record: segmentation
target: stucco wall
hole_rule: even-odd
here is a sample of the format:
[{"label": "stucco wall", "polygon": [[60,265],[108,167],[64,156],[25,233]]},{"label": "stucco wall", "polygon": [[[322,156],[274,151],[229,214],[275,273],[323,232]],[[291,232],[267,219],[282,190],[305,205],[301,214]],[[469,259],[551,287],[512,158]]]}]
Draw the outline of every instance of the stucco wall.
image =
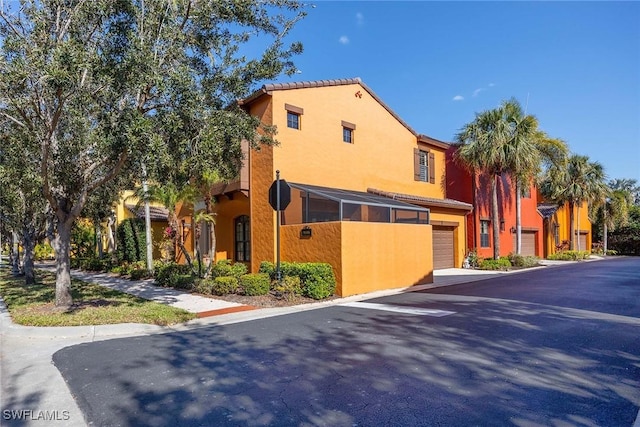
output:
[{"label": "stucco wall", "polygon": [[342,278],[342,296],[354,295],[378,290],[405,287],[421,283],[431,283],[433,279],[432,242],[432,227],[427,225],[350,222],[344,222],[342,228],[342,261],[343,265]]},{"label": "stucco wall", "polygon": [[[275,170],[273,164],[273,147],[262,147],[260,151],[252,150],[249,154],[249,164],[250,200],[250,222],[252,251],[250,272],[258,272],[260,261],[273,261],[275,257],[275,214],[268,202],[268,190],[275,177]],[[260,118],[263,123],[272,124],[272,106],[270,97],[263,97],[251,106],[250,113]]]},{"label": "stucco wall", "polygon": [[342,235],[342,228],[340,222],[327,222],[323,223],[305,224],[311,227],[313,235],[309,238],[300,238],[300,230],[306,225],[290,225],[281,227],[281,261],[298,262],[324,262],[332,264],[337,283],[336,293],[340,295],[342,291],[342,245],[341,241]]},{"label": "stucco wall", "polygon": [[[389,191],[441,198],[445,196],[441,179],[444,175],[444,150],[431,148],[435,156],[436,183],[414,181],[413,160],[413,150],[418,147],[416,136],[397,120],[367,92],[358,84],[340,86],[277,91],[273,92],[273,119],[278,128],[278,139],[284,142],[273,150],[273,167],[280,170],[283,178],[289,181],[365,192],[368,187]],[[300,119],[300,130],[287,128],[285,103],[304,109]],[[353,143],[342,142],[342,120],[357,125],[353,135]],[[362,97],[354,96],[359,92]]]},{"label": "stucco wall", "polygon": [[235,233],[234,222],[237,217],[243,215],[250,215],[250,206],[248,197],[241,193],[237,192],[233,194],[233,199],[230,199],[225,196],[220,196],[218,203],[215,204],[214,209],[216,213],[216,260],[220,260],[224,259],[235,260]]},{"label": "stucco wall", "polygon": [[337,281],[336,293],[345,296],[370,292],[377,290],[411,286],[420,283],[431,283],[433,279],[433,267],[431,254],[432,240],[431,227],[426,225],[397,224],[356,222],[329,222],[323,223],[306,224],[312,229],[312,238],[300,238],[300,230],[306,225],[295,225],[283,226],[281,230],[281,260],[303,262],[327,262],[332,265]]}]

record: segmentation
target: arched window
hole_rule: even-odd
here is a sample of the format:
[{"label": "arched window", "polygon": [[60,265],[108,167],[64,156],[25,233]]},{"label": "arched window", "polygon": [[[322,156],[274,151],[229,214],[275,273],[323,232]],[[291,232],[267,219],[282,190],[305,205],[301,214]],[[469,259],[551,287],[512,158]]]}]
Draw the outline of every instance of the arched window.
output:
[{"label": "arched window", "polygon": [[234,219],[235,235],[235,261],[243,262],[247,262],[251,260],[250,239],[250,229],[249,216],[245,215],[242,215]]}]

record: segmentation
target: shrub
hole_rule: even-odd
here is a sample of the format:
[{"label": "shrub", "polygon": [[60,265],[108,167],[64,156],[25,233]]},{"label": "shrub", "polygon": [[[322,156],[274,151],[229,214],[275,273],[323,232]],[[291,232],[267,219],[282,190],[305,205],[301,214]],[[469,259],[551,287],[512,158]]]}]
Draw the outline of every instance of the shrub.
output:
[{"label": "shrub", "polygon": [[36,245],[34,249],[34,256],[35,260],[40,261],[45,260],[49,260],[54,258],[54,251],[50,244],[46,243],[42,243]]},{"label": "shrub", "polygon": [[246,274],[240,277],[240,285],[245,295],[253,296],[264,295],[268,294],[270,287],[270,280],[269,275],[262,273],[255,274]]},{"label": "shrub", "polygon": [[201,279],[196,281],[194,285],[194,290],[199,293],[206,295],[208,295],[212,294],[213,280],[209,278],[204,278],[206,279]]},{"label": "shrub", "polygon": [[532,256],[525,256],[513,253],[510,253],[508,258],[512,266],[517,267],[527,268],[534,267],[539,265],[539,258]]},{"label": "shrub", "polygon": [[173,263],[167,263],[158,267],[155,274],[155,283],[160,286],[191,289],[194,283],[194,279],[191,273],[190,266]]},{"label": "shrub", "polygon": [[296,296],[302,296],[303,290],[300,278],[297,276],[285,276],[280,283],[273,282],[272,289],[274,292],[276,297],[279,298],[289,300],[293,299]]},{"label": "shrub", "polygon": [[239,280],[241,276],[247,274],[247,269],[246,265],[242,263],[238,263],[232,264],[230,260],[220,260],[212,266],[211,275],[213,277],[234,277]]},{"label": "shrub", "polygon": [[84,259],[80,260],[79,267],[84,270],[89,271],[107,271],[111,266],[110,260],[106,259],[94,258]]},{"label": "shrub", "polygon": [[[315,299],[321,299],[326,298],[334,294],[335,290],[336,282],[332,267],[327,263],[304,263],[282,262],[281,267],[283,277],[299,277],[301,282],[303,295]],[[262,262],[260,266],[260,273],[269,274],[272,280],[275,280],[275,267],[273,263],[267,262]]]},{"label": "shrub", "polygon": [[134,262],[144,260],[146,253],[146,240],[143,220],[139,218],[129,218],[124,220],[118,225],[116,233],[117,245],[116,255],[119,262]]},{"label": "shrub", "polygon": [[476,251],[470,251],[467,257],[467,260],[469,264],[469,268],[477,268],[479,265],[479,259]]},{"label": "shrub", "polygon": [[227,276],[225,277],[217,277],[213,279],[213,284],[212,288],[211,293],[215,295],[224,295],[234,293],[238,290],[239,282],[237,278],[233,276]]},{"label": "shrub", "polygon": [[485,259],[481,261],[479,265],[479,269],[484,270],[502,270],[506,271],[511,267],[511,263],[508,258],[502,257],[496,260],[492,259]]},{"label": "shrub", "polygon": [[572,250],[568,251],[559,252],[554,254],[550,254],[546,259],[553,260],[574,261],[587,259],[589,256],[589,251],[579,251]]},{"label": "shrub", "polygon": [[135,269],[130,272],[130,279],[132,280],[136,280],[147,279],[153,277],[153,275],[151,271],[145,268],[146,269]]}]

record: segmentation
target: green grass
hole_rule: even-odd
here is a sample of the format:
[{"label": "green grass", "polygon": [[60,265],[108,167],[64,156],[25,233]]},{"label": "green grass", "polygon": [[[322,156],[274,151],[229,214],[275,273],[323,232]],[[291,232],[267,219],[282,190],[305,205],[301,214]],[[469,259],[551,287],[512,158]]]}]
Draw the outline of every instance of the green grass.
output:
[{"label": "green grass", "polygon": [[12,277],[9,270],[3,269],[0,273],[0,293],[9,310],[13,322],[21,325],[34,326],[72,326],[129,323],[140,323],[162,325],[168,325],[185,322],[197,316],[186,311],[143,299],[101,286],[73,279],[71,289],[74,304],[70,310],[62,312],[54,307],[55,291],[55,275],[47,272],[37,271],[37,284],[26,286],[23,277]]}]

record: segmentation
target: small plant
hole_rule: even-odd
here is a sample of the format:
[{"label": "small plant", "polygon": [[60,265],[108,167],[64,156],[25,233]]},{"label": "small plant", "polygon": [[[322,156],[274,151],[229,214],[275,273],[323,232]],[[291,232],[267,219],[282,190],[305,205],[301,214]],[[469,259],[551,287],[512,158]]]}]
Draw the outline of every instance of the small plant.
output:
[{"label": "small plant", "polygon": [[195,280],[191,273],[191,269],[188,265],[184,265],[173,263],[167,263],[158,267],[155,274],[155,283],[160,286],[181,288],[186,289],[190,289],[193,287]]},{"label": "small plant", "polygon": [[138,280],[147,279],[153,277],[153,275],[151,271],[147,269],[135,269],[131,271],[130,275],[130,279],[133,280]]},{"label": "small plant", "polygon": [[293,299],[297,296],[302,296],[303,290],[300,278],[297,276],[285,276],[281,282],[273,282],[272,289],[276,297],[280,299],[284,299],[289,301]]},{"label": "small plant", "polygon": [[527,268],[534,267],[539,265],[539,259],[534,256],[525,256],[518,254],[512,253],[507,256],[512,266],[516,267]]},{"label": "small plant", "polygon": [[245,295],[252,296],[265,295],[269,293],[270,285],[271,281],[268,275],[263,273],[259,273],[255,274],[246,274],[240,277],[240,285]]},{"label": "small plant", "polygon": [[232,264],[230,260],[220,260],[212,266],[211,275],[213,277],[227,277],[232,276],[239,280],[242,275],[247,274],[247,269],[246,265],[242,263],[238,263]]},{"label": "small plant", "polygon": [[36,245],[34,249],[34,258],[39,261],[46,260],[50,260],[54,258],[54,251],[50,244],[46,243],[42,243]]},{"label": "small plant", "polygon": [[[301,282],[303,295],[315,299],[323,299],[333,295],[335,291],[336,281],[331,265],[327,263],[304,263],[284,262],[280,264],[283,277],[299,277]],[[272,280],[275,280],[275,266],[269,262],[262,262],[260,266],[260,273],[269,274]]]},{"label": "small plant", "polygon": [[194,285],[194,290],[198,293],[206,295],[212,295],[213,280],[209,278],[205,278],[207,279],[201,279],[196,281]]},{"label": "small plant", "polygon": [[466,260],[468,263],[468,268],[478,268],[479,264],[479,259],[476,251],[470,251],[468,255]]},{"label": "small plant", "polygon": [[589,256],[589,251],[579,251],[572,250],[568,251],[559,252],[554,254],[550,254],[547,259],[551,260],[574,261],[587,259]]},{"label": "small plant", "polygon": [[225,277],[217,277],[213,279],[213,285],[211,291],[212,295],[224,295],[234,293],[238,290],[239,282],[237,278],[232,276],[227,276]]},{"label": "small plant", "polygon": [[479,269],[484,270],[500,270],[507,271],[512,265],[508,258],[502,257],[496,260],[492,259],[485,259],[480,262]]}]

